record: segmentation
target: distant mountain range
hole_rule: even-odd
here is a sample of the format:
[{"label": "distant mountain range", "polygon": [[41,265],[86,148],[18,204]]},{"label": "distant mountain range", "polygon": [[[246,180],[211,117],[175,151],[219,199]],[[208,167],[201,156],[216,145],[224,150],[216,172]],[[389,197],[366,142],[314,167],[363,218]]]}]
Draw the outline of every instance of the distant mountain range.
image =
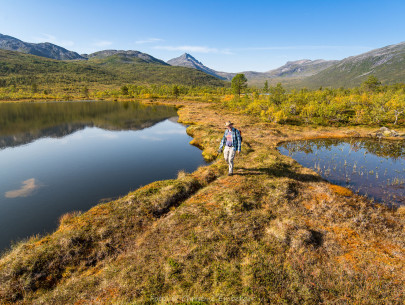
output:
[{"label": "distant mountain range", "polygon": [[[305,87],[309,88],[330,87],[351,87],[359,85],[370,75],[374,75],[385,84],[390,84],[398,82],[405,82],[405,42],[388,46],[355,56],[349,57],[342,60],[310,60],[306,59],[288,62],[284,65],[276,69],[265,72],[245,71],[239,72],[244,74],[248,80],[249,85],[262,86],[266,80],[273,85],[280,82],[285,86],[291,88],[300,88]],[[194,68],[222,79],[230,80],[237,74],[216,71],[205,66],[189,54],[186,53],[181,56],[168,61],[168,64],[186,67]]]},{"label": "distant mountain range", "polygon": [[[279,68],[265,72],[243,71],[248,80],[250,85],[262,87],[266,79],[270,85],[280,82],[286,87],[295,88],[303,87],[316,88],[321,86],[328,87],[347,87],[359,85],[372,73],[384,83],[405,82],[405,42],[397,44],[385,47],[362,54],[346,58],[342,60],[312,60],[306,59],[288,62]],[[187,74],[187,70],[172,70],[169,66],[181,67],[200,71],[221,80],[230,80],[237,74],[217,71],[206,66],[191,55],[186,53],[178,57],[165,62],[148,54],[132,50],[105,50],[89,54],[80,54],[50,43],[27,43],[13,37],[0,34],[0,49],[20,52],[53,59],[66,61],[77,60],[85,61],[93,64],[123,69],[127,72],[131,72],[135,66],[141,72],[136,80],[143,81],[138,77],[145,77],[146,83],[152,79],[154,83],[158,82],[159,74],[164,82],[161,70],[170,71],[172,78],[178,73]],[[146,73],[158,73],[151,77]],[[186,80],[187,76],[183,75],[180,79]],[[132,74],[128,73],[129,80]],[[210,79],[210,83],[216,83]],[[196,75],[197,79],[202,77]],[[194,79],[193,83],[198,82]],[[130,65],[125,67],[126,63]],[[156,70],[157,66],[161,67]]]},{"label": "distant mountain range", "polygon": [[[338,62],[339,61],[313,60],[304,59],[296,61],[288,62],[283,66],[276,69],[265,72],[246,71],[240,72],[244,74],[250,82],[253,80],[257,81],[258,80],[263,81],[267,79],[277,78],[300,77],[311,76],[329,67]],[[186,67],[197,69],[204,72],[222,79],[230,80],[237,74],[217,71],[207,67],[188,53],[185,53],[179,57],[166,61],[170,65]]]}]

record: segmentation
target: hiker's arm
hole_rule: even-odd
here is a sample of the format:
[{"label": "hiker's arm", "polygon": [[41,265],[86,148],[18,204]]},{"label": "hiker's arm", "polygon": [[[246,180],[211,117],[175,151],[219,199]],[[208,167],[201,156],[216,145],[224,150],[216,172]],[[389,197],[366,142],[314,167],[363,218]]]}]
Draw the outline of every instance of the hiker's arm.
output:
[{"label": "hiker's arm", "polygon": [[239,130],[236,132],[237,142],[237,152],[239,153],[241,150],[241,136]]},{"label": "hiker's arm", "polygon": [[222,147],[224,146],[226,142],[226,138],[225,133],[224,133],[223,137],[220,143],[220,145],[218,151],[222,151]]}]

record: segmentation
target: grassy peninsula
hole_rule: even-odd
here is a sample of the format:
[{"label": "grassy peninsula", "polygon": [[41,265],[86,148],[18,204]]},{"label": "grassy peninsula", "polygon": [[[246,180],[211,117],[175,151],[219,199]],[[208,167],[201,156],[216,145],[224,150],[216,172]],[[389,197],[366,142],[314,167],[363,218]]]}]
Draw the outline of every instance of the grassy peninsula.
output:
[{"label": "grassy peninsula", "polygon": [[[279,154],[275,148],[280,141],[311,138],[367,136],[376,128],[364,127],[297,126],[276,124],[217,103],[198,101],[166,101],[161,102],[179,107],[179,121],[189,125],[187,132],[194,137],[191,143],[203,149],[203,156],[212,163],[192,173],[179,172],[177,179],[153,182],[115,201],[98,205],[86,212],[72,212],[61,217],[59,227],[54,233],[44,237],[33,237],[16,245],[0,258],[0,303],[9,304],[290,304],[402,304],[404,300],[405,260],[404,208],[391,209],[354,194],[348,189],[330,184],[314,172],[301,166],[291,158]],[[243,132],[242,154],[235,161],[236,173],[231,177],[226,176],[227,167],[222,158],[216,158],[216,151],[225,120],[232,120]],[[404,132],[404,127],[398,127],[397,132]]]}]

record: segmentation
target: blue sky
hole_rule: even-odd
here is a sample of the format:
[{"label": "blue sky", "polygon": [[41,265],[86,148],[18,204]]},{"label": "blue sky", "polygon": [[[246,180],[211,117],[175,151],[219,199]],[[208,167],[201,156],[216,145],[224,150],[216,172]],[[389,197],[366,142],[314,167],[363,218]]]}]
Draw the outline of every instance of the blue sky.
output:
[{"label": "blue sky", "polygon": [[346,0],[336,1],[295,1],[291,0],[269,1],[208,0],[134,1],[73,0],[69,1],[29,0],[0,0],[0,33],[13,36],[27,42],[51,42],[80,53],[88,53],[106,49],[132,49],[147,53],[163,60],[167,60],[187,52],[191,54],[209,67],[219,71],[236,72],[251,70],[256,71],[265,71],[279,67],[289,61],[303,59],[340,59],[365,52],[380,47],[405,41],[405,1]]}]

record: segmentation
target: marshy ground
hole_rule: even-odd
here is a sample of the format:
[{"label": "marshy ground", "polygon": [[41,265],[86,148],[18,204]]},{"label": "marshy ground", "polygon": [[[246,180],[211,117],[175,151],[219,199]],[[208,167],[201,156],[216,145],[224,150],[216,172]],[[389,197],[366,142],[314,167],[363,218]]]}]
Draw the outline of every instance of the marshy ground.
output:
[{"label": "marshy ground", "polygon": [[[330,184],[313,171],[301,166],[291,158],[282,155],[275,149],[280,141],[332,137],[366,136],[373,130],[365,128],[282,127],[257,121],[250,117],[224,112],[214,104],[194,102],[165,102],[179,107],[180,122],[190,125],[186,131],[194,137],[192,144],[202,148],[204,157],[213,163],[192,173],[179,172],[178,179],[155,182],[137,190],[118,200],[98,205],[84,213],[70,213],[60,218],[60,227],[56,232],[43,238],[34,237],[17,245],[0,259],[0,303],[37,304],[289,304],[403,304],[405,297],[405,208],[391,209],[354,194],[348,189]],[[242,153],[235,158],[235,175],[227,177],[227,167],[221,156],[215,157],[224,128],[224,121],[235,121],[235,127],[243,131]]]}]

